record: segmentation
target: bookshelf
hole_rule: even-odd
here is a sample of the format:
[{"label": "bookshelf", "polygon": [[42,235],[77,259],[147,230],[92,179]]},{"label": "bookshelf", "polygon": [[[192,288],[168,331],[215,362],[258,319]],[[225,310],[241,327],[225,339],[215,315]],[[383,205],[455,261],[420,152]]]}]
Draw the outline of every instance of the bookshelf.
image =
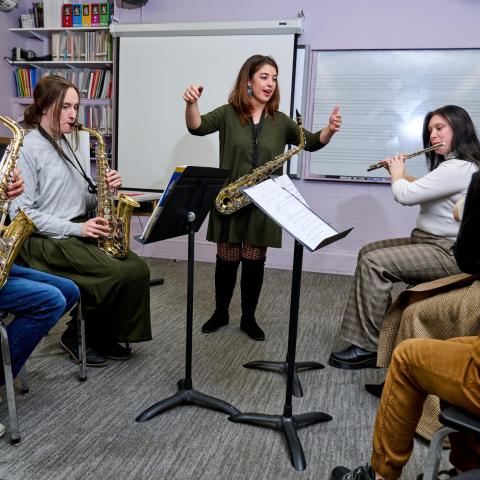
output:
[{"label": "bookshelf", "polygon": [[31,28],[12,28],[8,30],[14,33],[38,41],[38,47],[33,48],[38,58],[51,54],[53,60],[24,60],[11,62],[11,66],[15,68],[15,82],[13,100],[13,116],[17,121],[22,119],[24,107],[32,102],[31,96],[36,82],[43,76],[50,74],[58,74],[65,77],[77,85],[81,93],[81,99],[79,115],[79,121],[88,127],[98,129],[102,134],[110,136],[112,132],[112,112],[113,54],[112,41],[108,27],[86,26],[87,27]]}]

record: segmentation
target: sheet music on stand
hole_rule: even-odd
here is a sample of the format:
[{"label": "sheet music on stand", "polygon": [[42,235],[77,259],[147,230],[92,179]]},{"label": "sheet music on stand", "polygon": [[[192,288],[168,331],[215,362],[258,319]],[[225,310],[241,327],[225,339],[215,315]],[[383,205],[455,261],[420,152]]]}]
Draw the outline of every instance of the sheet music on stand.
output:
[{"label": "sheet music on stand", "polygon": [[267,180],[257,185],[243,189],[243,193],[247,195],[253,202],[259,208],[297,240],[308,250],[312,252],[344,237],[350,232],[352,228],[339,233],[330,226],[310,209],[308,205],[287,175],[283,175],[274,179]]}]

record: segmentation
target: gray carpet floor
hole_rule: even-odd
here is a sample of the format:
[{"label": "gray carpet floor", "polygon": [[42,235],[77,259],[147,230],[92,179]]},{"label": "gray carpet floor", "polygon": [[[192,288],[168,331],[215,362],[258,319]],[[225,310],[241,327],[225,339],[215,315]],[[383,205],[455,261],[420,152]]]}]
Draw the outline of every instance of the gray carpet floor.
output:
[{"label": "gray carpet floor", "polygon": [[[186,293],[187,264],[182,261],[147,259],[153,276],[163,276],[166,284],[151,287],[151,307],[154,337],[153,341],[133,346],[134,356],[127,362],[110,361],[105,369],[88,369],[88,380],[81,384],[77,379],[78,369],[58,347],[58,338],[64,327],[63,319],[39,346],[28,363],[30,394],[17,396],[22,442],[17,446],[10,446],[8,435],[8,414],[5,398],[0,404],[0,421],[7,425],[7,432],[0,442],[0,480],[76,480],[239,479],[328,479],[332,468],[340,464],[355,467],[370,460],[372,428],[378,401],[363,390],[364,382],[382,382],[385,370],[371,369],[352,372],[330,368],[300,373],[304,396],[293,401],[294,414],[320,410],[331,415],[334,420],[298,430],[308,467],[301,473],[292,467],[282,434],[272,430],[229,422],[225,414],[193,406],[180,406],[141,424],[134,420],[148,406],[175,393],[177,381],[184,376]],[[214,334],[200,334],[200,327],[213,311],[213,264],[196,262],[195,267],[193,358],[193,380],[195,389],[230,403],[241,411],[282,415],[285,398],[285,378],[280,374],[242,368],[245,362],[264,359],[283,361],[286,353],[290,296],[291,271],[267,269],[257,316],[268,337],[265,342],[254,342],[239,330],[239,292],[235,292],[231,308],[231,325]],[[297,361],[311,360],[326,364],[330,352],[342,346],[336,338],[352,277],[304,272],[302,280],[297,356]],[[413,479],[420,470],[427,448],[416,440],[414,453],[401,478]],[[0,395],[6,397],[2,387]]]}]

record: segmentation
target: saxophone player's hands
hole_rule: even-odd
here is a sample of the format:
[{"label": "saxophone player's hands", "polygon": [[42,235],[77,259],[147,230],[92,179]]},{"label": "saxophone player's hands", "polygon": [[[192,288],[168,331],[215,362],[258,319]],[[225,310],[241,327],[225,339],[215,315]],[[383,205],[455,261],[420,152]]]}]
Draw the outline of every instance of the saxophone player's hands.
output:
[{"label": "saxophone player's hands", "polygon": [[82,224],[81,237],[89,237],[97,239],[101,237],[107,236],[111,230],[109,223],[105,218],[99,217],[95,217]]},{"label": "saxophone player's hands", "polygon": [[110,169],[108,170],[107,170],[105,175],[107,184],[111,189],[116,189],[120,188],[123,182],[121,176],[116,170]]},{"label": "saxophone player's hands", "polygon": [[24,191],[24,182],[19,169],[15,168],[12,176],[9,182],[7,187],[8,191],[8,197],[12,199],[17,197],[21,195]]}]

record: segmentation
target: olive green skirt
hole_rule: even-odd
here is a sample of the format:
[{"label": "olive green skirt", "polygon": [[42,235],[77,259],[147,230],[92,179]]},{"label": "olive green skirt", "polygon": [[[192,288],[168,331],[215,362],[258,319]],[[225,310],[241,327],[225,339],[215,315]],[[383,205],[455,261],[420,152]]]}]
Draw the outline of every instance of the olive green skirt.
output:
[{"label": "olive green skirt", "polygon": [[245,243],[251,246],[281,248],[282,240],[282,231],[280,227],[257,207],[253,205],[249,205],[230,215],[226,215],[220,214],[213,206],[210,212],[208,229],[207,234],[207,240],[219,243]]},{"label": "olive green skirt", "polygon": [[53,274],[68,278],[75,282],[81,291],[83,315],[86,323],[87,337],[103,336],[118,342],[137,342],[151,340],[149,270],[145,262],[132,252],[124,259],[114,259],[99,249],[95,240],[72,237],[64,239],[53,239],[34,234],[25,243],[20,253],[20,259],[30,267]]}]

